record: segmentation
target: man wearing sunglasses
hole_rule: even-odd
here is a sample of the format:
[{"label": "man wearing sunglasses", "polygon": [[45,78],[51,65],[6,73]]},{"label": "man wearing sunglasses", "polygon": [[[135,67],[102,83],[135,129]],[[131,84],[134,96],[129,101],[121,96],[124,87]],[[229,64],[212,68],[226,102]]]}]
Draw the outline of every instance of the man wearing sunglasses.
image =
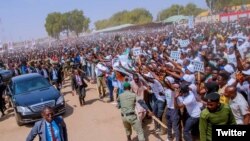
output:
[{"label": "man wearing sunglasses", "polygon": [[39,141],[68,141],[67,136],[67,131],[65,123],[62,117],[54,117],[54,113],[52,108],[50,107],[44,107],[41,114],[43,119],[35,123],[35,124],[28,136],[26,140],[27,141],[33,141],[36,136],[39,135]]}]

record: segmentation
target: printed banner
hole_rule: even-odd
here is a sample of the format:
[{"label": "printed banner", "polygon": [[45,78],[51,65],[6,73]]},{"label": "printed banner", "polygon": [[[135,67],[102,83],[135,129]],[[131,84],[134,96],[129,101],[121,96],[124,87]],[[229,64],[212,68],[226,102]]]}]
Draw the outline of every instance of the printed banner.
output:
[{"label": "printed banner", "polygon": [[204,62],[194,60],[191,62],[194,66],[194,70],[200,72],[204,72]]},{"label": "printed banner", "polygon": [[176,61],[180,59],[180,52],[178,51],[171,51],[170,57],[171,59]]},{"label": "printed banner", "polygon": [[180,45],[181,48],[186,47],[190,44],[190,42],[187,38],[187,40],[180,40],[178,41]]},{"label": "printed banner", "polygon": [[135,47],[137,48],[133,48],[133,54],[134,56],[138,56],[142,54],[142,52],[141,47]]}]

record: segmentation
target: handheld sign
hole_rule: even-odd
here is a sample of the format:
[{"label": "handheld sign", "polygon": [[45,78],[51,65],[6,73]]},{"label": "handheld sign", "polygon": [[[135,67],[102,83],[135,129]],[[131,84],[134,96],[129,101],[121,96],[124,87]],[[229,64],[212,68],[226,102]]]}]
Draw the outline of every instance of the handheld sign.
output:
[{"label": "handheld sign", "polygon": [[180,60],[180,52],[178,51],[171,51],[170,56],[171,59],[177,61],[179,58]]},{"label": "handheld sign", "polygon": [[189,29],[194,28],[194,17],[193,16],[189,16],[188,21],[188,27],[191,28]]},{"label": "handheld sign", "polygon": [[195,60],[194,60],[190,63],[194,65],[194,70],[198,72],[204,72],[204,62],[199,61]]},{"label": "handheld sign", "polygon": [[142,52],[141,47],[135,47],[137,48],[133,48],[133,54],[134,56],[138,56],[142,54]]},{"label": "handheld sign", "polygon": [[179,43],[181,48],[187,47],[190,43],[191,42],[187,39],[188,40],[179,40],[178,43]]}]

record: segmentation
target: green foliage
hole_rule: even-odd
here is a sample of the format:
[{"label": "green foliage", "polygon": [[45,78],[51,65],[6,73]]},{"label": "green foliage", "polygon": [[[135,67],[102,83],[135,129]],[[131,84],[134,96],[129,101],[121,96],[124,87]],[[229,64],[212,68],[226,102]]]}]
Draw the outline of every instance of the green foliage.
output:
[{"label": "green foliage", "polygon": [[56,38],[58,38],[62,28],[61,22],[62,16],[62,14],[57,12],[52,13],[48,14],[47,18],[46,19],[45,27],[47,32],[49,36]]},{"label": "green foliage", "polygon": [[109,27],[116,26],[129,23],[132,24],[142,24],[152,22],[152,20],[153,18],[151,13],[145,9],[141,8],[138,8],[131,11],[126,11],[126,10],[115,13],[113,16],[108,19],[100,20],[96,22],[95,21],[95,26],[97,30]]},{"label": "green foliage", "polygon": [[48,14],[45,25],[46,30],[49,36],[56,38],[59,38],[59,36],[61,32],[66,32],[68,36],[69,34],[69,32],[75,32],[77,36],[83,31],[84,31],[88,30],[90,21],[90,19],[84,16],[83,11],[79,10],[75,10],[68,12],[64,13],[60,13],[56,12]]},{"label": "green foliage", "polygon": [[183,15],[187,16],[191,15],[196,16],[203,11],[204,11],[203,9],[199,8],[194,4],[192,3],[190,3],[185,6],[180,5],[176,4],[175,4],[170,7],[159,12],[157,17],[157,21],[161,21],[164,20],[169,17],[176,15]]}]

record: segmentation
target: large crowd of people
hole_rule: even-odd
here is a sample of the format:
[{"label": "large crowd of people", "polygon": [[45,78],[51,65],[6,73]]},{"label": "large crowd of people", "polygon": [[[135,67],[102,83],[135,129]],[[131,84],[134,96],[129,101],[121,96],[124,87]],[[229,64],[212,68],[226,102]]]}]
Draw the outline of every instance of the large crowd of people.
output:
[{"label": "large crowd of people", "polygon": [[[250,33],[249,27],[250,21],[246,19],[244,20],[227,23],[204,23],[196,24],[193,29],[185,25],[172,25],[162,26],[158,28],[136,29],[120,32],[102,33],[76,38],[53,42],[50,47],[42,45],[31,49],[20,48],[12,52],[8,52],[2,55],[0,59],[6,68],[12,70],[14,76],[29,73],[40,73],[60,90],[67,76],[72,79],[72,90],[78,94],[80,105],[84,105],[87,84],[84,80],[90,81],[97,84],[99,97],[101,99],[105,97],[108,91],[109,101],[117,105],[121,110],[123,123],[129,140],[131,133],[131,125],[137,132],[140,141],[146,140],[141,126],[149,115],[153,115],[160,119],[166,118],[167,130],[167,140],[180,140],[191,141],[194,136],[199,136],[201,141],[208,141],[212,139],[212,125],[246,125],[250,123]],[[158,122],[155,122],[155,132],[160,134],[162,127]],[[138,102],[142,100],[147,104],[148,110]]]}]

